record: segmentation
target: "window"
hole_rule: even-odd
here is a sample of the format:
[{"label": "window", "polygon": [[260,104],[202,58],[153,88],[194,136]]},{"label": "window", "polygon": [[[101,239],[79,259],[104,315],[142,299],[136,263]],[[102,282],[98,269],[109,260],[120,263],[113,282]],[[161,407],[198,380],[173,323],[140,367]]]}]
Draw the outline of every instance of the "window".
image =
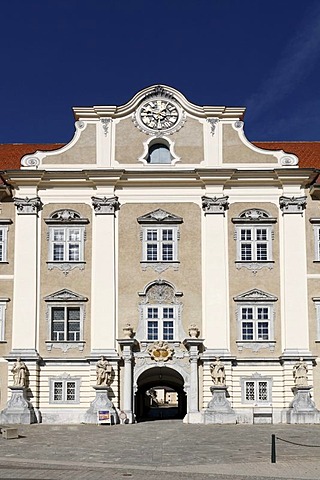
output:
[{"label": "window", "polygon": [[51,340],[56,341],[80,341],[81,325],[81,312],[80,307],[62,307],[51,307]]},{"label": "window", "polygon": [[253,289],[233,298],[236,303],[236,316],[238,328],[238,337],[237,344],[239,352],[244,348],[249,348],[256,352],[262,348],[269,348],[272,352],[275,346],[274,331],[275,312],[273,303],[277,301],[277,297],[257,289]]},{"label": "window", "polygon": [[45,341],[49,352],[54,347],[66,351],[70,348],[78,347],[81,352],[85,343],[83,337],[83,327],[85,316],[85,302],[89,299],[67,289],[63,289],[53,294],[48,296],[44,299],[47,303],[48,334],[49,340]]},{"label": "window", "polygon": [[6,302],[10,300],[8,299],[2,299],[0,303],[0,341],[5,341],[5,318]]},{"label": "window", "polygon": [[160,340],[165,340],[167,341],[174,340],[175,336],[175,308],[167,306],[147,306],[146,309],[146,325],[147,333],[146,338],[153,341]]},{"label": "window", "polygon": [[242,389],[242,403],[249,403],[258,405],[263,404],[265,405],[271,403],[271,378],[265,378],[257,373],[251,377],[243,378],[241,379]]},{"label": "window", "polygon": [[177,292],[172,284],[164,280],[159,280],[152,282],[145,287],[144,291],[139,293],[141,300],[139,305],[140,317],[136,332],[135,338],[140,341],[144,342],[165,341],[181,341],[186,337],[186,333],[183,328],[181,320],[181,316],[182,304],[179,300],[183,292]]},{"label": "window", "polygon": [[48,257],[48,269],[57,268],[68,274],[71,269],[76,268],[84,269],[84,257],[85,227],[84,225],[88,223],[88,219],[82,218],[79,213],[72,210],[65,209],[53,213],[50,218],[44,219],[48,226],[48,238],[49,242]]},{"label": "window", "polygon": [[240,306],[241,326],[241,339],[245,341],[253,341],[270,340],[270,306]]},{"label": "window", "polygon": [[236,218],[231,219],[235,225],[235,238],[237,242],[237,248],[236,261],[238,265],[238,268],[245,267],[254,270],[254,273],[265,264],[271,268],[272,258],[272,251],[273,229],[272,224],[276,222],[276,218],[271,218],[268,213],[262,210],[255,209],[251,209],[243,212]]},{"label": "window", "polygon": [[147,162],[151,164],[170,164],[172,160],[169,147],[166,145],[157,143],[150,146],[147,159]]},{"label": "window", "polygon": [[145,228],[143,234],[144,232],[144,246],[143,259],[146,261],[161,261],[168,262],[177,260],[177,228],[171,227],[173,228],[163,227],[159,227],[155,228]]},{"label": "window", "polygon": [[65,376],[60,377],[50,378],[50,403],[79,403],[79,393],[80,379],[71,377],[67,374],[63,375]]},{"label": "window", "polygon": [[316,223],[314,226],[314,240],[315,252],[315,256],[314,258],[316,262],[320,261],[320,224],[319,226],[320,219],[310,219],[311,224],[312,223]]},{"label": "window", "polygon": [[[143,269],[150,267],[159,272],[171,266],[176,269],[178,268],[178,242],[180,237],[179,224],[183,222],[182,218],[161,209],[156,210],[138,218],[137,220],[141,227],[142,253],[142,259],[141,264]],[[159,265],[160,262],[163,266]]]},{"label": "window", "polygon": [[6,226],[1,226],[0,229],[0,262],[6,262],[7,258],[7,237],[8,227]]}]

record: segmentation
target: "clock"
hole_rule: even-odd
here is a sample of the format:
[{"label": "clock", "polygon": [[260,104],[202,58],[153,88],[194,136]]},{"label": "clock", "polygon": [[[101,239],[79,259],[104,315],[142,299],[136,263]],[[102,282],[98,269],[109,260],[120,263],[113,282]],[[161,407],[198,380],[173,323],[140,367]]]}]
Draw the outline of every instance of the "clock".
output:
[{"label": "clock", "polygon": [[176,125],[180,119],[180,113],[178,107],[171,101],[164,98],[154,98],[146,102],[141,106],[138,114],[140,122],[146,128],[156,132],[171,129],[176,126]]}]

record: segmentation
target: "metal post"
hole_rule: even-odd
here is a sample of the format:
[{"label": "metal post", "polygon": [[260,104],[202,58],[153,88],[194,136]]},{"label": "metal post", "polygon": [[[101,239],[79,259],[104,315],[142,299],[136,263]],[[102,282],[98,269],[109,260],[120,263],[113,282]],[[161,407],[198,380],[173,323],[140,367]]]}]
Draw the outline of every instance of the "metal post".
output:
[{"label": "metal post", "polygon": [[272,436],[271,441],[272,439],[271,446],[271,463],[276,463],[276,438],[275,434],[272,434]]}]

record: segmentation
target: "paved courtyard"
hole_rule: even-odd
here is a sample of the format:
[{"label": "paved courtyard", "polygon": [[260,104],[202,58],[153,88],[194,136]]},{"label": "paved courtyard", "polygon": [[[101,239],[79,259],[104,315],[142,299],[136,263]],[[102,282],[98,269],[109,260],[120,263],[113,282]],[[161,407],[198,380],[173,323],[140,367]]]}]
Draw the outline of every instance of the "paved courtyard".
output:
[{"label": "paved courtyard", "polygon": [[153,480],[171,476],[174,480],[186,479],[203,480],[209,478],[220,480],[295,479],[309,479],[320,480],[320,447],[304,447],[277,441],[277,464],[270,464],[271,433],[291,442],[320,446],[320,426],[286,425],[186,425],[178,420],[166,420],[127,425],[105,426],[83,425],[66,426],[58,425],[37,425],[19,426],[19,439],[6,440],[0,435],[0,479],[57,480],[57,479],[78,480],[118,479],[131,478],[135,480]]}]

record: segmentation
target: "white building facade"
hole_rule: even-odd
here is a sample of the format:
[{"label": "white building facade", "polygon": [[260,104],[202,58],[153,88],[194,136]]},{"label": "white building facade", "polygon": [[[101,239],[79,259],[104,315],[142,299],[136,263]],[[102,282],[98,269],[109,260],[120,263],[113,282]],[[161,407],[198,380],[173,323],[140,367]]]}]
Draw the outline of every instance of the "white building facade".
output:
[{"label": "white building facade", "polygon": [[265,418],[275,423],[285,422],[286,411],[293,399],[293,366],[301,357],[308,366],[308,380],[316,406],[320,407],[320,374],[318,370],[320,333],[320,218],[317,170],[299,167],[299,157],[281,150],[262,150],[247,141],[243,129],[244,108],[200,106],[191,103],[179,91],[161,84],[141,90],[126,105],[74,108],[76,132],[72,141],[58,150],[38,151],[21,159],[21,168],[2,172],[0,227],[0,339],[1,408],[5,409],[11,395],[13,364],[19,356],[27,366],[27,395],[38,422],[82,423],[95,396],[97,360],[103,355],[112,366],[109,397],[118,413],[124,412],[129,423],[146,416],[146,394],[153,387],[167,387],[178,393],[178,416],[188,422],[198,422],[211,397],[210,365],[218,356],[224,364],[229,400],[239,423],[249,423]]}]

